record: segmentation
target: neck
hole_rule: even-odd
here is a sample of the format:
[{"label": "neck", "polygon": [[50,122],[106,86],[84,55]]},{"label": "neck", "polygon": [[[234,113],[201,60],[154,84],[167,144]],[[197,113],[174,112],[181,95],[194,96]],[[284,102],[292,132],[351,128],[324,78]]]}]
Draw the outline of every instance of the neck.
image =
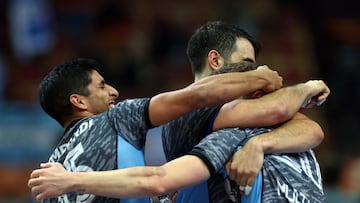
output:
[{"label": "neck", "polygon": [[212,71],[212,69],[208,67],[204,67],[206,68],[203,68],[201,72],[198,72],[195,76],[195,81],[201,80],[201,79],[210,75]]},{"label": "neck", "polygon": [[69,125],[70,127],[72,123],[82,118],[75,119],[77,118],[75,118],[73,119],[70,120],[70,118],[68,121],[64,123],[63,127],[65,130],[69,128]]},{"label": "neck", "polygon": [[82,114],[80,115],[76,115],[72,116],[64,122],[64,126],[63,124],[64,129],[67,129],[73,122],[81,119],[87,117],[92,116],[92,114],[88,114],[84,115],[86,114]]}]

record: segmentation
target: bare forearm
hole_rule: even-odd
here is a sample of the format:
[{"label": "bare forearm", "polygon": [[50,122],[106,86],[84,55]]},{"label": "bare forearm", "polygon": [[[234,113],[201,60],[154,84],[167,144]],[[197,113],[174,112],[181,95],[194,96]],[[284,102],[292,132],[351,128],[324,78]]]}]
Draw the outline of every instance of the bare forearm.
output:
[{"label": "bare forearm", "polygon": [[[245,99],[231,102],[224,105],[214,123],[214,130],[231,127],[256,127],[271,126],[288,120],[293,117],[296,112],[305,104],[309,101],[317,101],[318,99],[323,100],[329,95],[329,89],[323,81],[310,81],[296,85],[283,88],[257,99]],[[305,106],[310,107],[311,105]]]},{"label": "bare forearm", "polygon": [[198,158],[194,156],[184,156],[174,160],[160,167],[135,167],[126,169],[109,171],[77,173],[73,173],[72,182],[74,183],[72,187],[70,187],[71,191],[93,194],[118,198],[154,196],[172,192],[186,186],[192,185],[205,180],[209,177],[209,172],[205,164]]},{"label": "bare forearm", "polygon": [[[153,125],[160,125],[191,111],[195,109],[207,106],[220,105],[247,94],[270,84],[273,84],[268,80],[266,80],[261,71],[252,71],[244,73],[230,73],[212,76],[207,77],[194,83],[183,89],[178,90],[161,94],[156,96],[151,99],[149,110],[150,120]],[[274,89],[278,89],[282,84],[279,76],[278,82],[274,85]]]},{"label": "bare forearm", "polygon": [[135,167],[130,169],[108,171],[94,172],[77,172],[71,174],[71,178],[73,183],[72,187],[70,187],[70,191],[74,191],[88,194],[92,194],[117,198],[142,197],[147,196],[158,195],[164,191],[157,190],[156,184],[151,182],[157,176],[161,175],[161,171],[158,170],[158,168],[150,167]]},{"label": "bare forearm", "polygon": [[[205,106],[217,105],[225,103],[231,101],[254,91],[262,88],[270,84],[270,81],[268,81],[260,74],[259,75],[256,71],[252,71],[244,73],[232,73],[206,77],[198,82],[197,87],[193,86],[196,88],[195,91],[201,94],[195,96],[200,98],[196,104],[198,108]],[[198,88],[200,90],[196,90]]]},{"label": "bare forearm", "polygon": [[298,113],[296,119],[292,119],[270,132],[259,135],[249,140],[253,144],[260,145],[265,154],[274,153],[285,153],[302,152],[315,147],[319,145],[322,141],[324,137],[323,131],[319,125],[315,122],[309,119],[305,116],[299,113]]},{"label": "bare forearm", "polygon": [[314,93],[313,93],[312,89],[308,87],[305,83],[301,83],[296,85],[280,89],[272,93],[259,98],[257,103],[263,107],[273,109],[273,112],[269,111],[267,112],[273,114],[273,116],[269,115],[272,120],[276,121],[276,123],[268,123],[272,125],[286,121],[293,117],[295,113],[299,111],[302,105],[309,98],[307,97],[312,97]]},{"label": "bare forearm", "polygon": [[28,182],[28,186],[31,187],[32,193],[36,195],[36,199],[40,200],[59,196],[71,192],[76,192],[117,198],[140,197],[159,195],[171,192],[183,187],[195,184],[203,181],[210,177],[209,171],[205,164],[196,156],[187,155],[176,159],[159,167],[137,167],[108,171],[84,172],[72,172],[66,171],[64,167],[59,163],[47,163],[41,164],[41,168],[35,170],[31,173],[31,177]]},{"label": "bare forearm", "polygon": [[292,117],[295,113],[299,111],[300,108],[308,108],[312,107],[316,104],[321,105],[330,94],[330,90],[325,83],[321,80],[310,80],[305,83],[301,83],[296,85],[280,89],[272,94],[267,95],[261,98],[266,100],[270,103],[275,100],[275,105],[279,106],[283,106],[286,108],[283,113],[285,121]]}]

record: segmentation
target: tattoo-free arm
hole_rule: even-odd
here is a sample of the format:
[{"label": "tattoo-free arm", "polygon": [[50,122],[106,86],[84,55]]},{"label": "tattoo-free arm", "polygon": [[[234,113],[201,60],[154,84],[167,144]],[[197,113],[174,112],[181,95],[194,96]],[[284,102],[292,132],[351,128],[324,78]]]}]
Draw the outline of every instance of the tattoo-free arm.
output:
[{"label": "tattoo-free arm", "polygon": [[310,103],[324,100],[328,97],[330,90],[322,80],[311,80],[310,81],[292,86],[286,87],[256,99],[237,100],[224,105],[222,108],[215,121],[213,129],[216,130],[229,127],[258,127],[271,126],[285,121],[293,117],[294,114],[301,108],[304,103],[310,101]]},{"label": "tattoo-free arm", "polygon": [[284,153],[301,152],[317,146],[321,143],[324,137],[324,134],[320,126],[315,122],[309,119],[304,115],[298,112],[294,117],[294,118],[286,122],[272,131],[270,132],[258,135],[250,139],[241,150],[237,151],[233,156],[231,161],[227,165],[227,169],[230,178],[239,184],[252,186],[256,177],[262,166],[264,154],[277,153]]},{"label": "tattoo-free arm", "polygon": [[267,133],[254,137],[254,139],[250,139],[249,142],[260,146],[265,154],[276,153],[291,153],[302,152],[317,146],[322,142],[324,138],[324,134],[322,129],[319,124],[300,113],[296,113],[294,117],[280,126],[276,128],[271,132]]},{"label": "tattoo-free arm", "polygon": [[42,164],[40,169],[34,170],[31,175],[28,185],[38,200],[54,197],[70,192],[77,192],[87,194],[92,194],[117,198],[143,197],[148,196],[153,196],[170,193],[183,187],[198,183],[204,181],[210,176],[209,171],[204,163],[197,156],[187,155],[174,160],[160,167],[135,167],[109,171],[83,172],[69,172],[64,169],[60,163],[50,163]]},{"label": "tattoo-free arm", "polygon": [[276,90],[282,86],[282,79],[277,72],[265,67],[263,67],[256,70],[242,73],[229,73],[211,76],[204,78],[182,89],[175,91],[160,94],[153,97],[150,102],[149,109],[149,116],[152,125],[156,126],[167,122],[193,110],[198,108],[223,104],[254,91],[265,87],[269,90]]}]

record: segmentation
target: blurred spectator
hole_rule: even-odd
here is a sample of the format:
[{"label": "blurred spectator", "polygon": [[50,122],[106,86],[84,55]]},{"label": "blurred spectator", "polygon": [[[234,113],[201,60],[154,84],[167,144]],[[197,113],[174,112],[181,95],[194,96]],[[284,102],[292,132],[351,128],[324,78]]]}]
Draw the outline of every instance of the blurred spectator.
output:
[{"label": "blurred spectator", "polygon": [[52,11],[50,5],[49,5],[51,1],[47,0],[12,0],[8,2],[8,9],[7,13],[9,22],[8,22],[13,51],[15,55],[18,60],[23,60],[49,52],[54,42],[54,34],[52,26]]},{"label": "blurred spectator", "polygon": [[[286,82],[292,83],[319,78],[325,80],[332,90],[330,97],[324,106],[320,108],[324,111],[310,116],[320,123],[326,134],[326,140],[316,149],[321,167],[325,175],[324,184],[328,186],[330,196],[334,188],[345,199],[354,197],[354,193],[344,192],[343,178],[342,165],[348,154],[359,154],[360,137],[355,133],[359,131],[360,107],[357,103],[360,99],[360,93],[357,89],[360,85],[360,17],[356,1],[350,0],[337,1],[321,0],[316,1],[254,0],[225,0],[220,3],[212,0],[183,1],[145,0],[90,0],[0,0],[0,99],[7,104],[2,106],[9,115],[0,115],[0,137],[8,139],[16,137],[23,141],[28,140],[31,132],[36,134],[37,139],[50,142],[48,133],[32,130],[33,123],[29,122],[25,125],[19,119],[24,118],[24,113],[18,103],[25,103],[26,109],[37,108],[37,85],[46,72],[55,64],[76,57],[91,57],[100,60],[104,66],[104,74],[111,85],[123,88],[119,89],[121,98],[148,96],[160,91],[178,88],[192,81],[185,52],[186,42],[195,28],[207,21],[217,19],[239,24],[260,40],[264,47],[258,59],[259,64],[265,63],[279,70]],[[30,169],[23,165],[19,172],[26,178]],[[21,192],[16,193],[16,187],[8,187],[9,194],[22,196]],[[14,130],[10,137],[5,137],[4,130],[10,127]],[[37,126],[44,126],[45,132],[49,129],[43,120]],[[9,116],[13,115],[14,121],[9,126]],[[19,147],[15,152],[28,153]],[[38,160],[28,160],[34,164],[38,165]],[[11,146],[18,146],[14,138]],[[23,184],[14,179],[14,185]],[[30,119],[37,115],[28,115]],[[0,168],[6,168],[6,162]],[[10,197],[4,202],[11,202]],[[335,178],[330,179],[330,173]],[[332,169],[337,166],[337,170]]]},{"label": "blurred spectator", "polygon": [[360,156],[351,156],[344,160],[335,159],[340,161],[333,161],[330,167],[325,168],[325,176],[324,181],[327,181],[324,189],[326,197],[327,203],[356,203],[360,202]]}]

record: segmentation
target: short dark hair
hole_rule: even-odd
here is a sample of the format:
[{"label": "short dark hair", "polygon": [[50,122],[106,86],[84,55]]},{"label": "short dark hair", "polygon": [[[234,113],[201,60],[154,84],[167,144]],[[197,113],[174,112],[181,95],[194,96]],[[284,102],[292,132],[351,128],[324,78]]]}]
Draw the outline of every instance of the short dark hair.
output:
[{"label": "short dark hair", "polygon": [[[232,63],[226,64],[222,67],[218,69],[211,72],[210,75],[223,74],[223,73],[240,72],[244,72],[256,70],[258,66],[257,64],[252,62],[246,61],[242,61],[237,63]],[[253,98],[253,96],[252,94],[246,94],[248,95],[244,95],[241,97],[245,99],[249,99]],[[265,96],[266,92],[260,89],[259,91],[263,92],[262,93],[263,96],[264,94]]]},{"label": "short dark hair", "polygon": [[250,41],[255,51],[256,56],[259,52],[261,47],[259,43],[248,33],[237,25],[233,24],[229,24],[221,21],[210,21],[205,24],[197,29],[193,34],[190,39],[187,46],[187,55],[189,59],[191,64],[193,74],[201,72],[204,65],[206,57],[209,51],[213,49],[217,50],[225,59],[229,59],[230,55],[234,50],[234,46],[236,42],[237,38],[244,38]]},{"label": "short dark hair", "polygon": [[90,93],[87,87],[91,82],[91,74],[94,70],[98,71],[100,66],[94,59],[79,58],[74,60],[62,63],[55,66],[44,78],[40,84],[38,90],[39,102],[44,111],[57,121],[63,126],[67,117],[72,115],[72,107],[69,100],[71,94],[77,93],[81,95],[88,96]]},{"label": "short dark hair", "polygon": [[256,70],[258,66],[256,63],[246,61],[242,61],[237,63],[232,63],[226,64],[222,67],[216,70],[212,71],[213,72],[209,75],[224,74],[222,73],[239,72],[245,72],[249,71]]}]

